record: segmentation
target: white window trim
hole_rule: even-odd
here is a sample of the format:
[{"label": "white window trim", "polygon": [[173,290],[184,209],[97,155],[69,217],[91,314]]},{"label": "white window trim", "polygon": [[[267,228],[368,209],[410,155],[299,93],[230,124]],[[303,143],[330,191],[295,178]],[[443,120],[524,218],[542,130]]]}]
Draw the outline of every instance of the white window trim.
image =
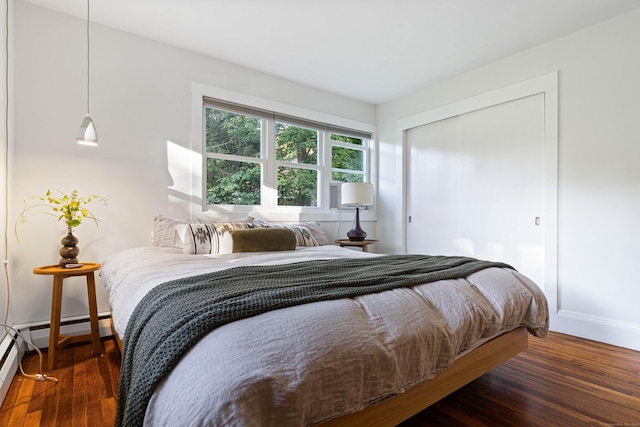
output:
[{"label": "white window trim", "polygon": [[[369,169],[370,180],[377,189],[376,155],[377,151],[376,129],[374,125],[275,101],[204,84],[192,81],[192,96],[191,103],[192,115],[191,150],[194,154],[191,166],[192,175],[191,192],[191,208],[194,214],[210,212],[216,215],[231,215],[239,213],[249,214],[255,214],[261,218],[273,221],[302,221],[306,220],[327,221],[334,221],[341,218],[341,213],[338,209],[320,208],[307,209],[300,207],[280,206],[276,207],[264,206],[204,206],[203,201],[204,188],[203,187],[204,163],[202,158],[205,129],[203,98],[207,97],[269,111],[276,111],[282,114],[351,129],[355,129],[371,133],[370,147],[365,158],[366,165]],[[376,209],[361,210],[361,221],[376,221]],[[329,200],[324,200],[326,192],[322,191],[320,203],[325,207],[329,205]],[[324,176],[321,185],[325,188],[331,181],[331,176]],[[263,188],[263,197],[267,195],[264,191],[276,191],[273,186],[267,189]],[[326,156],[331,154],[320,152],[317,154]],[[376,203],[376,192],[374,192],[374,208]]]}]

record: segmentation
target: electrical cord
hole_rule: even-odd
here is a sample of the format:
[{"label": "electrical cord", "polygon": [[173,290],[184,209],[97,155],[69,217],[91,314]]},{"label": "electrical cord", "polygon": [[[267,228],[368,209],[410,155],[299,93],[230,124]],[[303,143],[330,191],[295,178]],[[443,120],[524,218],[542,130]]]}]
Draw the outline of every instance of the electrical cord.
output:
[{"label": "electrical cord", "polygon": [[6,307],[2,307],[4,314],[3,319],[3,323],[7,323],[10,306],[10,288],[9,281],[10,279],[8,265],[8,253],[9,205],[9,166],[9,90],[9,17],[9,1],[5,0],[5,25],[4,68],[5,79],[4,84],[4,161],[5,165],[4,172],[4,231],[3,236],[4,240],[3,267],[5,279],[6,291]]},{"label": "electrical cord", "polygon": [[336,235],[334,240],[336,240],[340,239],[340,233],[342,222],[342,210],[338,207],[337,209],[338,213],[337,228]]},{"label": "electrical cord", "polygon": [[21,360],[19,361],[19,365],[21,373],[25,378],[31,379],[37,381],[50,381],[56,383],[58,380],[54,377],[50,377],[44,374],[42,367],[43,360],[43,356],[40,350],[33,344],[18,330],[13,327],[8,325],[4,323],[0,323],[0,326],[7,328],[14,332],[11,337],[15,343],[19,345],[16,335],[21,337],[25,342],[38,353],[39,357],[39,369],[38,373],[34,374],[28,374],[24,371]]}]

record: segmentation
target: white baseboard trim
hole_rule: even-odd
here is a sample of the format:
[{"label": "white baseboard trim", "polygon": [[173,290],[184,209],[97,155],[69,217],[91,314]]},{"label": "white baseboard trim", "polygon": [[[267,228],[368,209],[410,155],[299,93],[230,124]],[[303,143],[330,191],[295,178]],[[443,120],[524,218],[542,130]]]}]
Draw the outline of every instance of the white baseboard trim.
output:
[{"label": "white baseboard trim", "polygon": [[[66,319],[61,321],[60,334],[71,335],[90,334],[90,328],[89,317],[85,318],[75,319]],[[49,323],[42,325],[33,325],[30,329],[30,339],[33,344],[39,348],[44,348],[48,347],[49,333]],[[100,337],[112,336],[113,335],[109,318],[100,318],[99,322]],[[73,323],[65,325],[65,322],[73,322]]]},{"label": "white baseboard trim", "polygon": [[557,318],[557,332],[605,343],[638,351],[640,351],[640,324],[628,322],[585,314],[568,310],[559,310]]}]

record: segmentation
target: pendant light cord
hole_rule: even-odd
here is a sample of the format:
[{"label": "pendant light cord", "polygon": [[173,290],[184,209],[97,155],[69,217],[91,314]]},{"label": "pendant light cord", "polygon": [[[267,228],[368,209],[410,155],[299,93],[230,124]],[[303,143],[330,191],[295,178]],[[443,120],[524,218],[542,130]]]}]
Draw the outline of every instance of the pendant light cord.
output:
[{"label": "pendant light cord", "polygon": [[86,25],[87,41],[87,95],[87,115],[89,115],[90,107],[89,109],[90,98],[90,94],[89,90],[90,86],[90,31],[89,27],[90,13],[90,0],[87,0],[87,21]]}]

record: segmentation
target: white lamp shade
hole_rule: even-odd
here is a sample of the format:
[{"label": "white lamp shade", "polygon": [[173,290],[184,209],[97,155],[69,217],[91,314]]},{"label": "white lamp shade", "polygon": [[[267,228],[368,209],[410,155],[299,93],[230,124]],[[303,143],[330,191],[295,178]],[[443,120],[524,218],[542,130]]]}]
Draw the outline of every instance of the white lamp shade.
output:
[{"label": "white lamp shade", "polygon": [[76,140],[79,144],[86,145],[94,146],[98,145],[98,141],[97,132],[94,124],[90,116],[88,114],[83,120]]},{"label": "white lamp shade", "polygon": [[364,206],[373,204],[373,185],[370,183],[361,183],[357,182],[355,183],[343,183],[341,186],[341,204],[345,205],[348,204]]}]

